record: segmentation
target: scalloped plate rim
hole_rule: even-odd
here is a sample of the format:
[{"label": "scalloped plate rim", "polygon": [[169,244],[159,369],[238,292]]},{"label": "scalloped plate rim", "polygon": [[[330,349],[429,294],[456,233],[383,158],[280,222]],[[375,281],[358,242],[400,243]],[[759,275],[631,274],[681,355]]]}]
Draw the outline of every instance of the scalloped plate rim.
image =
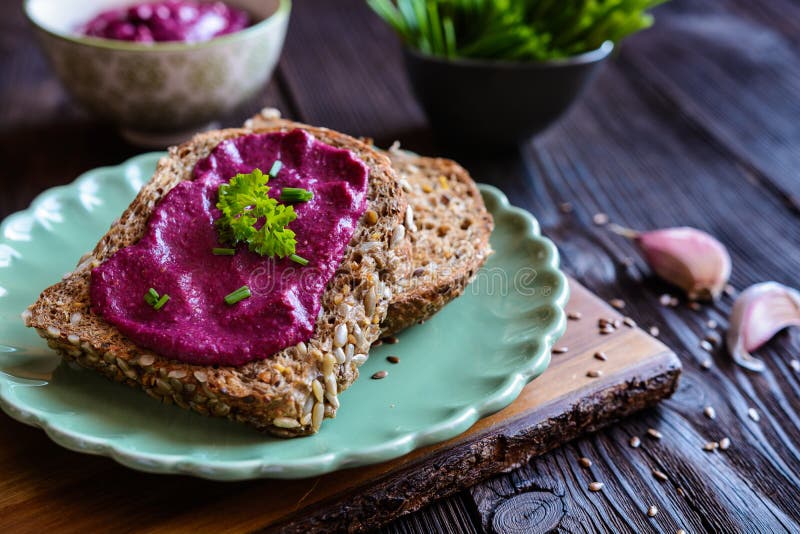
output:
[{"label": "scalloped plate rim", "polygon": [[[540,243],[548,253],[541,268],[558,279],[558,291],[544,304],[555,307],[556,318],[548,323],[540,337],[542,353],[526,360],[527,364],[509,375],[490,395],[457,410],[451,415],[418,431],[409,431],[373,446],[327,452],[316,455],[270,463],[268,459],[228,460],[198,460],[192,457],[193,453],[167,454],[136,451],[116,445],[113,438],[100,438],[66,428],[54,418],[49,418],[34,407],[21,405],[13,400],[13,389],[20,386],[9,381],[7,373],[0,373],[0,408],[14,420],[42,429],[52,441],[70,450],[88,454],[106,456],[129,468],[152,473],[190,475],[213,480],[246,480],[260,478],[303,478],[320,475],[341,469],[366,465],[392,460],[419,448],[454,438],[466,431],[478,420],[511,404],[527,384],[542,373],[549,365],[552,346],[567,328],[564,309],[569,293],[566,277],[559,268],[559,251],[548,238],[541,236],[539,222],[528,211],[510,204],[505,194],[493,185],[478,184],[481,194],[495,199],[495,217],[502,212],[512,213],[526,220],[525,238]],[[48,189],[37,195],[28,208],[9,215],[0,224],[0,243],[14,242],[5,237],[8,226],[19,218],[28,217],[38,220],[36,211],[47,199],[73,193],[84,183],[103,178],[103,172],[119,170],[124,177],[124,169],[143,160],[160,158],[166,153],[151,152],[132,157],[121,164],[101,167],[85,172],[71,183]]]}]

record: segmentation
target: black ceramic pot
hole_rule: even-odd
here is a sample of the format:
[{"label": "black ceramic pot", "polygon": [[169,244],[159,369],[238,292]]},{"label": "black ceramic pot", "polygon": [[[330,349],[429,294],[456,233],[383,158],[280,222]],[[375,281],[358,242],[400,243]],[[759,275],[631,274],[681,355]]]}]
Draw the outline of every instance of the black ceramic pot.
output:
[{"label": "black ceramic pot", "polygon": [[427,115],[438,138],[444,143],[465,146],[477,145],[497,148],[512,145],[542,131],[560,117],[580,95],[597,73],[600,66],[613,50],[614,44],[608,40],[599,49],[566,59],[543,62],[515,62],[488,60],[450,59],[422,54],[409,48],[405,49],[405,62],[412,86]]}]

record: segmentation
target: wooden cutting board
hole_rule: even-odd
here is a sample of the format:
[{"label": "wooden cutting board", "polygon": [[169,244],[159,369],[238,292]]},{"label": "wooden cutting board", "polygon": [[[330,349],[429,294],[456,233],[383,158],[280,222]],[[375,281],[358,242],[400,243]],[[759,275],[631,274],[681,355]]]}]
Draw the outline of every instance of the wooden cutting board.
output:
[{"label": "wooden cutting board", "polygon": [[[581,313],[581,320],[570,320],[567,331],[556,347],[568,347],[568,352],[554,353],[548,370],[526,387],[516,401],[503,410],[476,423],[469,431],[447,442],[421,449],[391,462],[338,472],[302,481],[256,481],[241,483],[225,483],[135,472],[106,459],[67,451],[50,442],[41,431],[0,416],[0,532],[57,530],[82,532],[132,529],[155,532],[193,531],[242,532],[260,529],[285,532],[309,532],[317,529],[358,531],[380,526],[403,514],[419,509],[430,501],[459,491],[499,472],[509,470],[584,433],[596,430],[672,394],[681,370],[679,359],[664,345],[638,328],[623,326],[607,336],[599,334],[598,318],[615,319],[622,315],[571,279],[571,298],[566,310]],[[593,357],[596,352],[606,353],[606,362]],[[598,377],[587,376],[588,371],[602,371]]]}]

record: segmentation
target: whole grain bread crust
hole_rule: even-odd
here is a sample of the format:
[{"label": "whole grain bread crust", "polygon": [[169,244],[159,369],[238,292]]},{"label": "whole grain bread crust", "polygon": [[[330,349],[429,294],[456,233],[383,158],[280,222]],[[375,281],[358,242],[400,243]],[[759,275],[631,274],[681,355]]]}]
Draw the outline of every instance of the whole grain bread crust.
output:
[{"label": "whole grain bread crust", "polygon": [[[411,276],[399,278],[382,327],[384,337],[395,334],[421,321],[427,320],[463,292],[492,253],[489,239],[494,227],[494,222],[473,179],[461,165],[449,159],[425,157],[394,147],[387,151],[377,150],[389,156],[408,201],[404,222],[405,231],[411,244],[409,260]],[[266,108],[246,122],[244,127],[257,129],[280,123],[280,113],[274,109]],[[366,138],[365,143],[372,145],[372,141]]]},{"label": "whole grain bread crust", "polygon": [[[141,389],[159,401],[213,416],[226,417],[287,438],[317,432],[324,417],[334,417],[339,406],[339,394],[358,377],[358,367],[365,361],[371,344],[378,339],[394,287],[409,274],[408,256],[410,247],[402,227],[407,203],[388,159],[362,142],[334,131],[281,120],[260,128],[232,129],[202,133],[180,146],[170,148],[168,157],[162,158],[153,177],[91,253],[84,255],[74,272],[43,292],[38,300],[24,313],[25,319],[66,360],[94,370],[111,379]],[[377,220],[361,220],[338,269],[322,296],[322,310],[311,340],[285,349],[268,358],[238,366],[199,366],[178,362],[139,347],[90,310],[89,287],[91,270],[122,248],[140,240],[154,207],[179,182],[191,179],[195,164],[223,140],[247,134],[284,131],[301,128],[322,142],[351,151],[369,167],[368,212],[375,212]]]}]

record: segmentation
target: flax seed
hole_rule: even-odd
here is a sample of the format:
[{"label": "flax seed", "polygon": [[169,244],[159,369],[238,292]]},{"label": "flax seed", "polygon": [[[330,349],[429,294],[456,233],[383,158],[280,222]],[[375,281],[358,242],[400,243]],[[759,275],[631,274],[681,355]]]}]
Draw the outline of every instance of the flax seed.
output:
[{"label": "flax seed", "polygon": [[382,370],[375,373],[371,376],[372,379],[376,379],[376,380],[385,378],[388,374],[388,372],[384,370]]},{"label": "flax seed", "polygon": [[394,355],[387,356],[387,361],[393,364],[396,364],[400,362],[400,358],[399,357]]},{"label": "flax seed", "polygon": [[594,353],[594,358],[598,360],[605,361],[607,361],[607,356],[604,352],[600,351]]}]

